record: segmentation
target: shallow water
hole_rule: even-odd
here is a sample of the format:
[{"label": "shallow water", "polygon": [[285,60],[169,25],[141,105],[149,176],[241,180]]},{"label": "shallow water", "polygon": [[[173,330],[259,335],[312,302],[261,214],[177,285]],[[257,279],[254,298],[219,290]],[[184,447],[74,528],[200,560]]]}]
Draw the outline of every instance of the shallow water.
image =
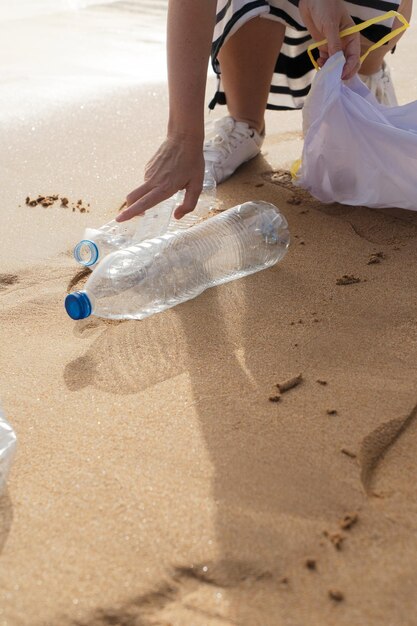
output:
[{"label": "shallow water", "polygon": [[25,0],[12,4],[5,0],[0,0],[0,56],[7,60],[0,72],[0,99],[3,104],[0,109],[0,121],[15,120],[35,116],[49,108],[55,108],[70,101],[82,100],[109,90],[113,91],[124,86],[166,81],[165,56],[165,38],[167,0],[122,0],[118,1],[94,0]]},{"label": "shallow water", "polygon": [[10,0],[0,0],[0,22],[21,19],[29,19],[36,16],[45,15],[63,12],[78,12],[88,7],[95,6],[113,5],[113,8],[124,11],[159,14],[166,12],[168,0],[64,0],[19,0],[11,5]]},{"label": "shallow water", "polygon": [[[68,253],[87,225],[99,225],[111,217],[129,189],[141,182],[144,163],[164,135],[163,117],[167,108],[166,98],[165,39],[167,0],[15,0],[0,0],[0,55],[3,60],[0,69],[0,166],[0,185],[3,195],[0,211],[0,272]],[[24,201],[27,195],[48,194],[53,190],[74,200],[84,198],[90,202],[92,214],[80,215],[54,206],[51,211],[29,211]]]}]

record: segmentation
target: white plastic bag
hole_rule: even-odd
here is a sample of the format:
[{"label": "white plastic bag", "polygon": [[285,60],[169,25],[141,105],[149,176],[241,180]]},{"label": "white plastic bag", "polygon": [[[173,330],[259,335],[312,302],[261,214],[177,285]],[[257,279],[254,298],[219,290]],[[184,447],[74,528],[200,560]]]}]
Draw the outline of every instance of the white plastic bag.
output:
[{"label": "white plastic bag", "polygon": [[403,106],[389,107],[380,104],[357,76],[345,82],[340,79],[345,61],[343,53],[339,52],[330,58],[316,76],[303,110],[303,123],[305,139],[301,163],[296,173],[294,184],[308,190],[315,197],[324,203],[337,202],[353,205],[362,205],[375,208],[394,207],[417,210],[417,101]]},{"label": "white plastic bag", "polygon": [[10,467],[14,455],[16,443],[16,436],[11,426],[5,419],[0,405],[0,496],[2,494]]}]

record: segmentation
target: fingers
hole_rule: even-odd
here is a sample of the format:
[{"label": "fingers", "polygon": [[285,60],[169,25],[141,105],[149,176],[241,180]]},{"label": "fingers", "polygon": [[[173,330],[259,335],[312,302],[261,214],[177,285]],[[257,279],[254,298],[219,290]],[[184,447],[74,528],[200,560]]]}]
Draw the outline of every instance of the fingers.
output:
[{"label": "fingers", "polygon": [[126,196],[126,206],[129,207],[153,189],[153,187],[150,182],[145,182],[137,188],[131,192]]},{"label": "fingers", "polygon": [[341,51],[344,53],[346,60],[341,79],[346,80],[353,77],[360,67],[360,39],[358,34],[340,37],[340,32],[355,25],[342,1],[338,0],[330,3],[324,0],[300,0],[299,9],[305,25],[314,39],[318,41],[326,39],[327,43],[319,48],[319,57],[317,61],[319,68],[323,67],[329,57]]},{"label": "fingers", "polygon": [[343,49],[342,41],[339,35],[339,23],[327,23],[324,32],[325,37],[327,40],[327,45],[329,57],[335,54]]},{"label": "fingers", "polygon": [[[150,191],[138,200],[129,206],[115,218],[118,223],[123,222],[143,213],[154,206],[167,199],[173,195],[165,193],[156,187]],[[188,187],[185,192],[184,200],[176,209],[174,215],[175,219],[180,219],[185,215],[195,209],[203,186]],[[144,185],[127,196],[134,198],[137,191],[146,185]]]},{"label": "fingers", "polygon": [[316,26],[315,22],[312,17],[309,11],[305,9],[301,13],[301,3],[300,6],[300,10],[304,24],[310,33],[314,40],[319,41],[324,38],[319,29]]},{"label": "fingers", "polygon": [[169,198],[172,194],[163,192],[160,188],[154,188],[123,211],[115,218],[117,222],[124,222],[138,215]]},{"label": "fingers", "polygon": [[351,78],[359,71],[360,67],[360,61],[356,61],[355,58],[351,57],[352,58],[348,58],[344,67],[341,78],[343,80],[348,80]]},{"label": "fingers", "polygon": [[200,144],[193,145],[181,139],[174,141],[168,138],[161,145],[153,157],[146,166],[144,183],[128,194],[126,201],[126,207],[116,218],[116,222],[123,222],[141,214],[164,201],[170,200],[178,190],[187,189],[186,194],[176,212],[177,216],[181,217],[195,208],[202,187],[204,175],[204,163],[203,152]]},{"label": "fingers", "polygon": [[322,68],[330,56],[342,50],[346,59],[341,78],[343,80],[347,80],[353,77],[360,68],[360,39],[358,35],[349,36],[345,38],[341,39],[337,33],[332,35],[333,36],[328,35],[328,48],[319,48],[320,55],[317,61],[320,68]]},{"label": "fingers", "polygon": [[320,55],[318,59],[317,58],[317,63],[320,68],[322,68],[328,59],[329,57],[328,51],[327,50],[319,49]]},{"label": "fingers", "polygon": [[197,187],[198,186],[192,187],[191,186],[186,189],[184,199],[181,205],[177,207],[174,213],[174,217],[177,219],[181,219],[185,215],[190,212],[194,210],[197,204],[202,188],[201,186]]},{"label": "fingers", "polygon": [[360,38],[358,34],[350,35],[340,38],[340,32],[345,30],[350,27],[355,26],[349,15],[345,15],[340,18],[338,22],[328,22],[324,31],[325,36],[328,42],[328,53],[330,57],[338,52],[343,51],[346,61],[342,74],[342,80],[351,79],[358,70],[360,66]]},{"label": "fingers", "polygon": [[351,78],[359,71],[361,62],[360,61],[360,40],[359,36],[355,36],[350,40],[348,41],[346,46],[345,51],[346,62],[341,76],[342,80],[347,80]]}]

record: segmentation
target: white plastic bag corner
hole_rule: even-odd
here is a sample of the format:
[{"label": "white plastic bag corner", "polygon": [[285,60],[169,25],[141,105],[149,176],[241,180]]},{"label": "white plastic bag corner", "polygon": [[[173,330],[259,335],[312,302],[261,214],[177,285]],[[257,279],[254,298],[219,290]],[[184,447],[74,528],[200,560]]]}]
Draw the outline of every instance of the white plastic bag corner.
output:
[{"label": "white plastic bag corner", "polygon": [[2,495],[15,451],[16,445],[16,436],[13,429],[4,417],[2,410],[0,405],[0,496]]},{"label": "white plastic bag corner", "polygon": [[390,107],[379,104],[358,76],[344,82],[341,77],[345,60],[342,51],[331,57],[317,74],[303,110],[303,124],[305,136],[301,166],[298,170],[294,184],[308,190],[315,197],[325,203],[339,202],[345,204],[375,208],[388,208],[395,207],[417,211],[417,101],[401,106]]}]

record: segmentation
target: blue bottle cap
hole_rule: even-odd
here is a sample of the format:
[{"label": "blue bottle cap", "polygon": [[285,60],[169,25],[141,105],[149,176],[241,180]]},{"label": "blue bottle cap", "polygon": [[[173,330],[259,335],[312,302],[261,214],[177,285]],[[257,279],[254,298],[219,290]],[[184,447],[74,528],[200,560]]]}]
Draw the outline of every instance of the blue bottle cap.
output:
[{"label": "blue bottle cap", "polygon": [[92,310],[91,303],[87,293],[84,291],[78,291],[70,294],[66,297],[65,302],[65,307],[66,311],[71,318],[75,320],[78,320],[86,318],[91,314]]},{"label": "blue bottle cap", "polygon": [[93,241],[89,240],[81,240],[75,247],[73,252],[75,260],[79,263],[87,267],[93,265],[97,262],[99,255],[98,247]]}]

